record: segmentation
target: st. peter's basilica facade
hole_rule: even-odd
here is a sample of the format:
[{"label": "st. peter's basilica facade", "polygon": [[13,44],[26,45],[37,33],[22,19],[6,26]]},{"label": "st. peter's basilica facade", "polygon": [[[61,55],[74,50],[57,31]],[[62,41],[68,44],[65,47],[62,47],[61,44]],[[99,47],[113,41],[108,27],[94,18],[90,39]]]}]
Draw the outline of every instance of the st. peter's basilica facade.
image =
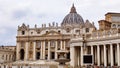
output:
[{"label": "st. peter's basilica facade", "polygon": [[16,59],[15,62],[18,61],[28,61],[47,60],[48,62],[53,61],[55,60],[53,59],[59,59],[59,55],[60,56],[57,52],[59,50],[66,50],[69,52],[65,55],[66,59],[70,59],[70,62],[67,64],[70,64],[71,67],[75,67],[84,66],[88,64],[84,63],[84,56],[87,55],[91,55],[92,57],[92,63],[90,64],[99,66],[103,65],[104,66],[120,66],[120,24],[120,13],[109,13],[105,14],[105,20],[102,20],[98,21],[99,25],[99,29],[96,28],[94,24],[94,22],[90,22],[89,20],[84,21],[82,17],[78,14],[74,5],[73,5],[70,10],[69,14],[66,15],[62,22],[60,26],[55,22],[47,24],[49,25],[44,24],[40,27],[35,24],[34,28],[30,28],[29,25],[24,24],[24,23],[20,26],[18,26],[17,35],[16,47],[15,51],[16,55]]}]

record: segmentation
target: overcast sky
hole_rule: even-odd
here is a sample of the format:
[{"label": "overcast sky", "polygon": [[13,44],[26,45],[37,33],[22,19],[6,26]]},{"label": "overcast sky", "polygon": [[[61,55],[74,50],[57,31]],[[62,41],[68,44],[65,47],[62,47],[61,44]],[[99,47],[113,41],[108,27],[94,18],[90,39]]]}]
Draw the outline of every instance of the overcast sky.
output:
[{"label": "overcast sky", "polygon": [[37,24],[39,28],[40,26],[41,28],[41,24],[46,23],[58,22],[60,24],[65,16],[70,12],[70,8],[74,2],[77,12],[78,13],[83,17],[84,21],[87,19],[91,22],[95,22],[95,24],[98,28],[98,20],[104,19],[104,15],[108,12],[116,12],[120,13],[120,0],[0,0],[0,45],[16,45],[16,41],[17,29],[18,25],[22,25],[20,24],[24,23],[28,25],[29,23],[30,27],[34,27],[34,24]]}]

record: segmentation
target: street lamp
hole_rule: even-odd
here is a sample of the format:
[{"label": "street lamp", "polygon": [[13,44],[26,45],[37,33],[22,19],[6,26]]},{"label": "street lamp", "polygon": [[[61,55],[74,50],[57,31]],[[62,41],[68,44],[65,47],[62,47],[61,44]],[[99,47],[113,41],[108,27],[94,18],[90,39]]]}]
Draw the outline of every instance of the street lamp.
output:
[{"label": "street lamp", "polygon": [[86,49],[86,43],[85,34],[83,34],[83,47],[85,51]]}]

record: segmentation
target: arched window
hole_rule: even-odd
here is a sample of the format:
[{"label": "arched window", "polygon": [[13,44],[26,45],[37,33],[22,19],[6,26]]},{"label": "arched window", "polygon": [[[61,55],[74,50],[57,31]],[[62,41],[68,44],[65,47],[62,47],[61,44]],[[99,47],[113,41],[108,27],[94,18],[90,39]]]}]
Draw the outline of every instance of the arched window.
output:
[{"label": "arched window", "polygon": [[58,33],[60,33],[60,30],[58,30]]},{"label": "arched window", "polygon": [[112,27],[115,28],[116,28],[116,24],[113,24]]},{"label": "arched window", "polygon": [[118,24],[118,28],[120,28],[120,24]]},{"label": "arched window", "polygon": [[68,34],[70,31],[70,29],[68,27],[66,31]]}]

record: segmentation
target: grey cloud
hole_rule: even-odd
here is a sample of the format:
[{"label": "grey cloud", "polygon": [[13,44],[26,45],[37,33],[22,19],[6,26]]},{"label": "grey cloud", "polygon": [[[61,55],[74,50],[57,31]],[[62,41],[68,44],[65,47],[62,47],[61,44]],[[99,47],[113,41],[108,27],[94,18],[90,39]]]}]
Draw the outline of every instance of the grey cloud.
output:
[{"label": "grey cloud", "polygon": [[18,11],[14,12],[13,16],[16,18],[21,18],[27,15],[26,12],[22,11]]},{"label": "grey cloud", "polygon": [[49,23],[55,21],[56,23],[56,21],[60,24],[65,16],[68,14],[73,3],[75,4],[77,11],[84,19],[84,20],[89,19],[90,21],[94,21],[96,25],[98,25],[97,21],[101,19],[104,19],[104,14],[107,14],[105,13],[113,11],[116,12],[120,12],[119,6],[120,2],[120,0],[75,0],[42,0],[10,0],[12,1],[6,0],[0,0],[0,31],[1,35],[0,36],[0,44],[14,44],[15,46],[16,42],[15,40],[16,38],[16,34],[17,26],[22,24],[24,21],[27,25],[28,24],[31,26],[35,24],[38,24],[40,27],[42,23]]}]

